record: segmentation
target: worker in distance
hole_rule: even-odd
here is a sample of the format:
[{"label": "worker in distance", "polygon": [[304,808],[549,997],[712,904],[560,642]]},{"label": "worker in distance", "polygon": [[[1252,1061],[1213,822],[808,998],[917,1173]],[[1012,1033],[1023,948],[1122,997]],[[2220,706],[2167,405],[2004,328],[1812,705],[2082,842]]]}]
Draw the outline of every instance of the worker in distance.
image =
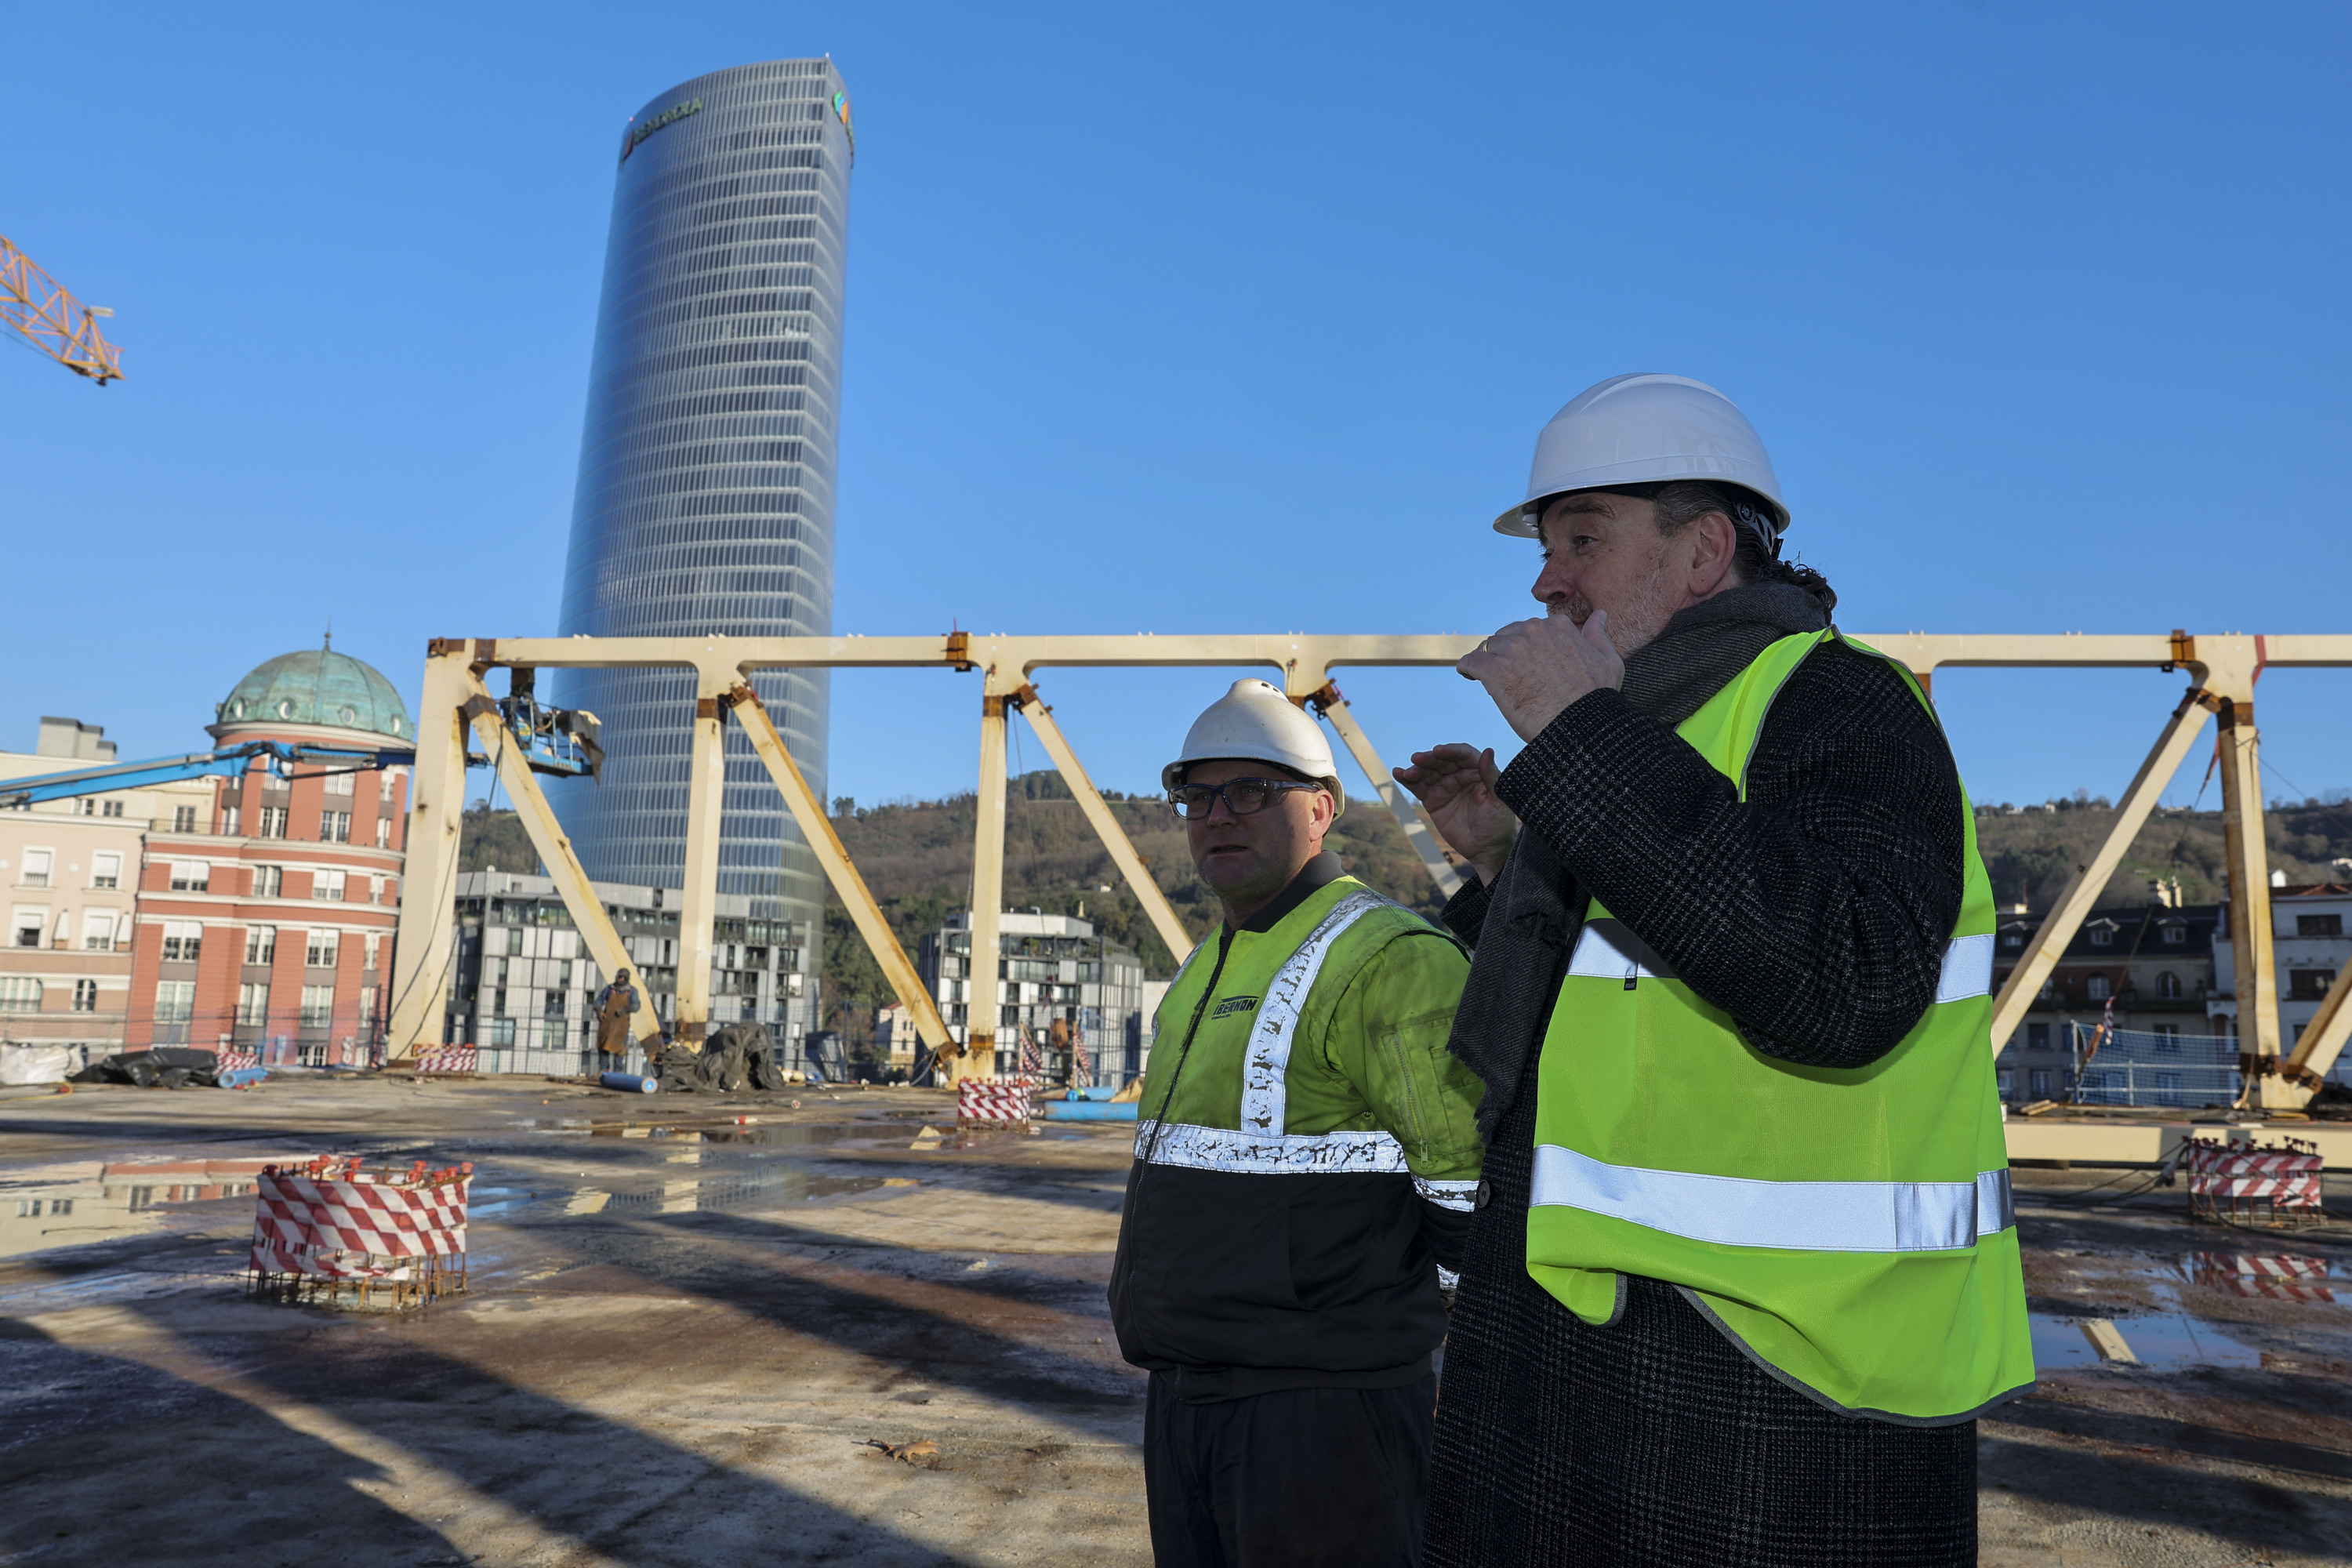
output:
[{"label": "worker in distance", "polygon": [[601,1055],[611,1059],[607,1070],[622,1070],[632,1042],[632,1016],[642,1009],[642,995],[632,983],[631,972],[625,968],[617,969],[613,980],[597,993],[593,1008],[597,1023],[597,1047]]},{"label": "worker in distance", "polygon": [[1118,1342],[1127,1361],[1149,1370],[1144,1458],[1151,1542],[1161,1568],[1373,1568],[1418,1563],[1435,1387],[1432,1360],[1480,1176],[1475,1078],[1445,1047],[1469,960],[1454,938],[1347,874],[1324,840],[1346,802],[1320,726],[1266,681],[1244,679],[1199,717],[1162,776],[1197,868],[1222,904],[1223,921],[1186,960],[1159,1008],[1109,1294]]},{"label": "worker in distance", "polygon": [[1433,1461],[1426,1560],[1433,1565],[1958,1565],[1976,1562],[1976,1415],[2032,1385],[2033,1369],[1989,1029],[1994,907],[1957,766],[1925,693],[1905,667],[1836,632],[1826,579],[1780,556],[1790,516],[1767,453],[1743,414],[1714,388],[1676,375],[1633,374],[1604,381],[1567,404],[1539,435],[1528,490],[1493,526],[1540,542],[1539,616],[1503,627],[1459,662],[1527,744],[1507,769],[1468,744],[1437,745],[1396,772],[1473,871],[1443,916],[1475,952],[1451,1047],[1484,1080],[1486,1200],[1475,1214],[1448,1342]]}]

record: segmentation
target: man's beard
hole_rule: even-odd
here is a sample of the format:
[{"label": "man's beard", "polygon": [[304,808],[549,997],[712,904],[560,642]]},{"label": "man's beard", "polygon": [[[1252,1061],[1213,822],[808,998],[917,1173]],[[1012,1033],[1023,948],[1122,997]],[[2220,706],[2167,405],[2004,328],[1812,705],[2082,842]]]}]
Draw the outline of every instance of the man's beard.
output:
[{"label": "man's beard", "polygon": [[[1669,596],[1664,582],[1666,570],[1663,549],[1654,560],[1651,572],[1637,587],[1627,604],[1610,611],[1606,632],[1621,658],[1628,657],[1657,637],[1673,615],[1666,606]],[[1555,605],[1551,613],[1567,615],[1580,629],[1595,609],[1591,601],[1579,594]]]}]

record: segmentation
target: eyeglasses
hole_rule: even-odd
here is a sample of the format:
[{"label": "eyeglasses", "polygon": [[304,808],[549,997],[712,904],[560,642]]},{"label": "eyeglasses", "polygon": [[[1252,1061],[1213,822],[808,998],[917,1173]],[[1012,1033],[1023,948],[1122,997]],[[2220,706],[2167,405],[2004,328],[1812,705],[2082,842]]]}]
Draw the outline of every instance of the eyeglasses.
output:
[{"label": "eyeglasses", "polygon": [[1237,816],[1255,814],[1265,809],[1278,793],[1323,788],[1318,784],[1245,777],[1217,785],[1181,784],[1169,791],[1170,805],[1178,816],[1190,821],[1210,817],[1217,800],[1223,797],[1232,814]]}]

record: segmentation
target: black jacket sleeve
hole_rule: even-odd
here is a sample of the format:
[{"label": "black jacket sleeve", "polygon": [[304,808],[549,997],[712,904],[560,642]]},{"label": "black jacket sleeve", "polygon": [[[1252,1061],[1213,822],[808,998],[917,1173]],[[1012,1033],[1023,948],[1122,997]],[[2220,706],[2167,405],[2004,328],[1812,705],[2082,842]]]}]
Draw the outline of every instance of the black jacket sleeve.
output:
[{"label": "black jacket sleeve", "polygon": [[1932,1004],[1963,890],[1963,794],[1944,734],[1900,677],[1878,659],[1832,642],[1807,658],[1773,702],[1749,764],[1748,800],[1672,730],[1608,689],[1571,704],[1503,773],[1500,795],[1596,899],[1651,946],[1695,992],[1729,1014],[1756,1049],[1801,1065],[1843,1068],[1868,1066],[1896,1046]]},{"label": "black jacket sleeve", "polygon": [[1491,890],[1472,867],[1465,863],[1456,868],[1463,879],[1461,884],[1441,910],[1440,916],[1446,927],[1467,946],[1475,949],[1489,906]]}]

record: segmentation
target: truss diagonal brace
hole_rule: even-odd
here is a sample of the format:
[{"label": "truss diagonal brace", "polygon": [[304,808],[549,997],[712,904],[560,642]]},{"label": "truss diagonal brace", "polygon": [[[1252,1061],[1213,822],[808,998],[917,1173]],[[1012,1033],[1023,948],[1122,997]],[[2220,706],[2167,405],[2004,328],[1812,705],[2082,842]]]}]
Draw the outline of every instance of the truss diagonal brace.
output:
[{"label": "truss diagonal brace", "polygon": [[912,1016],[919,1037],[937,1058],[952,1053],[953,1043],[935,1002],[850,858],[822,806],[792,758],[774,722],[747,681],[725,694],[744,731],[784,798],[787,806],[888,983]]},{"label": "truss diagonal brace", "polygon": [[[634,967],[627,950],[548,803],[522,747],[515,742],[496,702],[476,677],[472,679],[474,692],[461,709],[485,754],[490,758],[513,803],[514,808],[572,919],[591,960],[609,981],[622,969]],[[658,1048],[659,1019],[647,987],[639,986],[648,1004],[629,1017],[631,1032],[650,1056]],[[438,893],[446,900],[455,889],[444,889]]]},{"label": "truss diagonal brace", "polygon": [[1138,852],[1098,793],[1034,686],[1024,683],[1006,702],[1019,709],[1039,737],[1084,813],[1176,962],[1181,963],[1192,951],[1193,942]]},{"label": "truss diagonal brace", "polygon": [[2032,950],[2014,969],[1995,999],[1990,1027],[1992,1048],[1997,1058],[2019,1026],[2041,989],[2202,729],[2208,712],[2201,689],[2192,689],[2181,700],[2125,794],[2113,829],[2088,862],[2078,868],[2035,937]]},{"label": "truss diagonal brace", "polygon": [[1328,719],[1402,830],[1442,896],[1449,899],[1462,887],[1462,876],[1447,858],[1440,838],[1421,805],[1394,782],[1388,768],[1352,714],[1349,706],[1335,683],[1328,682],[1306,700],[1312,710]]}]

